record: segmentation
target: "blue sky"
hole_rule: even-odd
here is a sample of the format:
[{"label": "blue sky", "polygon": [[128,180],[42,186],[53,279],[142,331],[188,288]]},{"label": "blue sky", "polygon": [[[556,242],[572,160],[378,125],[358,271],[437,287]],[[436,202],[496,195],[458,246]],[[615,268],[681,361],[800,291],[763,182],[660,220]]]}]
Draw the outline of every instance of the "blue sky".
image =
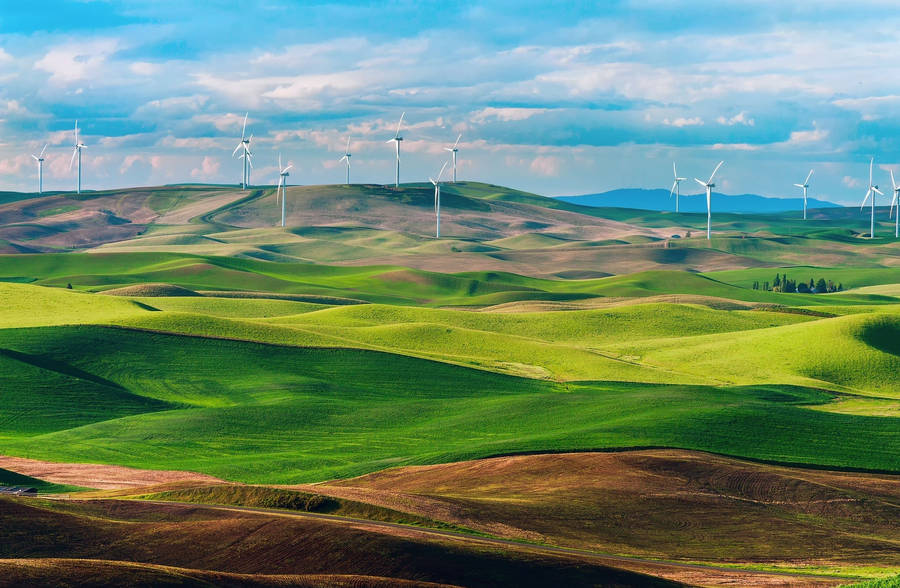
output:
[{"label": "blue sky", "polygon": [[814,167],[811,196],[849,204],[861,200],[869,156],[876,156],[878,183],[889,185],[888,169],[900,170],[900,39],[900,9],[886,1],[788,3],[765,0],[676,3],[653,0],[638,2],[372,2],[342,3],[247,0],[240,2],[51,0],[26,6],[4,6],[0,23],[0,189],[35,190],[36,170],[30,155],[48,141],[45,188],[71,189],[74,173],[68,170],[74,120],[79,119],[85,143],[85,187],[101,188],[193,181],[237,182],[241,163],[230,156],[239,138],[242,115],[249,110],[255,157],[254,183],[273,183],[277,153],[294,164],[291,181],[307,184],[341,182],[344,172],[338,161],[348,134],[353,137],[353,180],[385,184],[393,178],[393,152],[389,140],[401,112],[407,111],[401,180],[418,182],[436,173],[446,158],[443,149],[461,133],[459,176],[553,195],[595,192],[621,187],[669,187],[673,159],[681,175],[704,177],[724,158],[719,187],[724,192],[796,197],[794,187]]}]

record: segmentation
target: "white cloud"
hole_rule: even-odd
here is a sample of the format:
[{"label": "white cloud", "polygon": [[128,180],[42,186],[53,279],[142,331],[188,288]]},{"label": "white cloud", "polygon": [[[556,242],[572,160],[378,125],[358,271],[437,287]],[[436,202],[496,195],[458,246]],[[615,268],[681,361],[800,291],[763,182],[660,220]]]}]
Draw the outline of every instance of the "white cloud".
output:
[{"label": "white cloud", "polygon": [[143,161],[144,158],[140,155],[129,155],[124,158],[122,165],[120,166],[119,173],[124,174],[128,172],[132,167],[136,163]]},{"label": "white cloud", "polygon": [[29,163],[35,161],[28,155],[18,155],[8,159],[0,159],[0,174],[10,174],[8,175],[18,174],[24,170]]},{"label": "white cloud", "polygon": [[716,143],[712,145],[712,150],[721,150],[744,151],[757,151],[763,149],[764,145],[757,145],[746,143]]},{"label": "white cloud", "polygon": [[553,176],[557,176],[559,173],[561,161],[559,157],[553,156],[545,156],[541,155],[534,158],[529,165],[529,170],[538,175],[550,177]]},{"label": "white cloud", "polygon": [[723,125],[732,126],[736,125],[753,126],[755,125],[755,121],[753,118],[749,117],[747,111],[742,111],[737,114],[729,118],[720,115],[716,120],[719,124]]},{"label": "white cloud", "polygon": [[42,70],[50,73],[50,81],[57,84],[65,84],[91,78],[98,75],[109,57],[119,50],[120,44],[116,39],[97,39],[57,46],[51,49],[38,61],[34,65],[35,69]]},{"label": "white cloud", "polygon": [[194,168],[191,172],[191,177],[196,178],[210,180],[214,179],[219,172],[221,165],[218,159],[209,156],[205,156],[202,161],[200,167]]},{"label": "white cloud", "polygon": [[828,137],[830,133],[828,130],[816,129],[811,130],[797,131],[790,132],[790,138],[780,145],[792,147],[814,143],[822,141]]},{"label": "white cloud", "polygon": [[[188,137],[180,138],[172,135],[168,135],[158,140],[156,145],[163,147],[182,149],[202,150],[219,149],[228,146],[227,140],[221,138],[203,137]],[[234,138],[234,145],[236,145],[239,137]]]},{"label": "white cloud", "polygon": [[862,181],[854,177],[846,175],[841,180],[843,185],[849,188],[855,188],[860,187],[864,184]]},{"label": "white cloud", "polygon": [[664,125],[677,127],[702,126],[705,122],[699,117],[693,117],[689,118],[681,117],[673,119],[666,118],[662,121]]},{"label": "white cloud", "polygon": [[129,67],[130,71],[141,76],[151,76],[160,72],[161,68],[159,65],[148,62],[140,61],[132,63]]},{"label": "white cloud", "polygon": [[2,48],[0,48],[0,63],[11,62],[13,61],[13,57],[7,52]]},{"label": "white cloud", "polygon": [[487,107],[470,114],[470,121],[479,125],[491,120],[497,120],[502,122],[521,121],[526,120],[538,114],[548,111],[544,108],[505,108]]}]

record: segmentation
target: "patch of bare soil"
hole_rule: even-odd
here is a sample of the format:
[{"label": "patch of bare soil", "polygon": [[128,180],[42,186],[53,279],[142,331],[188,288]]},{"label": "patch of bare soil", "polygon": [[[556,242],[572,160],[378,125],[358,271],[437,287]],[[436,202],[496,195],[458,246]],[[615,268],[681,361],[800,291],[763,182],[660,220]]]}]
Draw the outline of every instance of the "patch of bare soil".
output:
[{"label": "patch of bare soil", "polygon": [[100,489],[134,488],[181,481],[220,483],[223,480],[204,474],[181,471],[149,470],[110,465],[57,463],[9,456],[0,456],[0,468],[59,484],[63,484]]}]

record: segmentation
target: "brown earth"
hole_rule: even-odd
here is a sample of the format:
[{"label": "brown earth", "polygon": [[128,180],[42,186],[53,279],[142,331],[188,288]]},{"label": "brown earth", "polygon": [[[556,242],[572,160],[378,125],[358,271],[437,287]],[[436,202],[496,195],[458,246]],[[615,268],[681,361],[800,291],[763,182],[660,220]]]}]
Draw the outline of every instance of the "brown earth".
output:
[{"label": "brown earth", "polygon": [[612,453],[579,453],[504,457],[430,466],[391,469],[356,478],[301,487],[308,491],[375,504],[503,537],[654,558],[774,564],[819,563],[900,567],[900,477],[895,476],[796,469],[748,462],[703,453],[674,450],[649,450]]},{"label": "brown earth", "polygon": [[[677,584],[610,567],[585,556],[541,553],[526,546],[511,545],[500,548],[475,538],[439,536],[411,527],[400,528],[352,520],[327,520],[274,512],[267,513],[191,505],[112,500],[76,501],[49,501],[0,497],[0,524],[4,537],[0,544],[0,561],[7,560],[58,558],[147,564],[231,574],[371,576],[409,582],[430,582],[463,586],[672,586]],[[34,565],[7,565],[4,578],[28,577]]]},{"label": "brown earth", "polygon": [[204,474],[180,471],[147,470],[111,465],[58,463],[7,456],[0,456],[0,468],[54,483],[100,489],[134,488],[181,481],[217,483],[223,480]]}]

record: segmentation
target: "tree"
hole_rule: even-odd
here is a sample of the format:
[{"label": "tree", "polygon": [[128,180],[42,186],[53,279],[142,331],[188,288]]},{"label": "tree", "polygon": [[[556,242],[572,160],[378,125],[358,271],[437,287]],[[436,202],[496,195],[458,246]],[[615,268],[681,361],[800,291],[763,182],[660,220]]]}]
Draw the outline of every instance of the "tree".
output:
[{"label": "tree", "polygon": [[67,289],[72,289],[72,287],[71,283],[67,283]]},{"label": "tree", "polygon": [[773,288],[778,289],[781,285],[781,281],[780,274],[776,274],[775,278],[773,282]]},{"label": "tree", "polygon": [[797,292],[802,293],[809,293],[810,289],[808,285],[804,282],[800,282],[797,288]]},{"label": "tree", "polygon": [[769,282],[765,282],[764,285],[764,289],[765,291],[769,291],[770,290],[770,286]]},{"label": "tree", "polygon": [[815,282],[813,278],[810,278],[809,284],[808,287],[809,291],[814,291],[815,289]]},{"label": "tree", "polygon": [[839,283],[838,286],[837,291],[843,291],[843,287],[842,283]]},{"label": "tree", "polygon": [[826,282],[822,277],[816,282],[815,289],[816,293],[824,293],[828,292],[828,287]]}]

